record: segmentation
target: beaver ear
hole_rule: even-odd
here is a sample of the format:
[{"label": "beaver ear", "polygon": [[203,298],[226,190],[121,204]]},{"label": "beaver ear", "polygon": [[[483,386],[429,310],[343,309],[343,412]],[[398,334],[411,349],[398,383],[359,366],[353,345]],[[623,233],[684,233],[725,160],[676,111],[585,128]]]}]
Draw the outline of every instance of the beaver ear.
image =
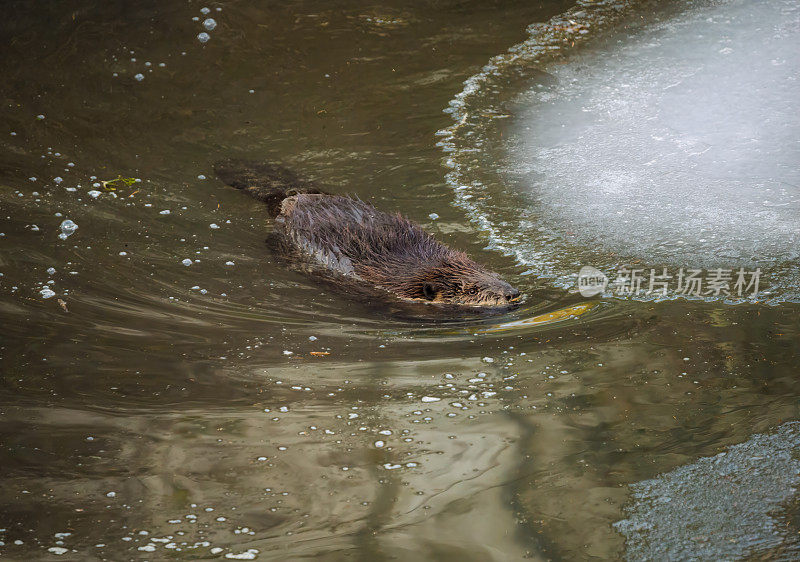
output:
[{"label": "beaver ear", "polygon": [[428,283],[424,283],[422,288],[424,297],[428,300],[434,300],[436,296],[436,292],[433,286]]}]

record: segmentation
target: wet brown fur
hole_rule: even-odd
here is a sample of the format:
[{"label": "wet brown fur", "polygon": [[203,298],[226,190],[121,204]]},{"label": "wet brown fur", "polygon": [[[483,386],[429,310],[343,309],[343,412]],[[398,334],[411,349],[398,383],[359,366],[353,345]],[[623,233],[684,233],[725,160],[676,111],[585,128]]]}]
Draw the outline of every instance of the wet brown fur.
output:
[{"label": "wet brown fur", "polygon": [[507,306],[519,297],[519,292],[494,273],[473,261],[465,254],[441,244],[416,224],[398,214],[385,213],[358,199],[324,193],[314,183],[301,181],[292,171],[277,165],[227,161],[215,164],[215,171],[224,182],[265,202],[276,221],[274,230],[283,240],[309,257],[321,267],[372,285],[404,299],[469,306],[490,307]]}]

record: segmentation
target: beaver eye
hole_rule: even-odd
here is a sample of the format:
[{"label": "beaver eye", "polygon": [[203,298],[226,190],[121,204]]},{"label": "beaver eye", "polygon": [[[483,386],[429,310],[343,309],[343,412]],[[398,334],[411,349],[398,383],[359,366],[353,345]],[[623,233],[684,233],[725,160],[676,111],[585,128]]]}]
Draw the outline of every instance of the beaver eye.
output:
[{"label": "beaver eye", "polygon": [[472,295],[476,295],[478,292],[478,288],[476,287],[471,287],[467,290],[467,294]]}]

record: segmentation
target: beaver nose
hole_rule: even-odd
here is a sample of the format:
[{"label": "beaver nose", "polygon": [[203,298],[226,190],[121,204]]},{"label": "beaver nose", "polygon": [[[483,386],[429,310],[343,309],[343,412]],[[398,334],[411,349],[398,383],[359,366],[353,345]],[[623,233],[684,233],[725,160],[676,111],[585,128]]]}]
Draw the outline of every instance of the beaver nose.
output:
[{"label": "beaver nose", "polygon": [[505,294],[505,297],[508,302],[511,302],[518,299],[520,296],[520,291],[516,289],[513,289],[513,290]]}]

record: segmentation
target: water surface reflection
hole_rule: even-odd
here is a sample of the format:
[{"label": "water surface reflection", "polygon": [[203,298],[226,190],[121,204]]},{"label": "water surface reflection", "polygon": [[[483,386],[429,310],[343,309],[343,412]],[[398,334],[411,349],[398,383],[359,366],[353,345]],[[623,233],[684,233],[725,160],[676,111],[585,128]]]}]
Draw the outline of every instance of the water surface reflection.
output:
[{"label": "water surface reflection", "polygon": [[[796,307],[728,306],[720,303],[587,301],[523,274],[509,258],[485,249],[484,234],[451,205],[433,132],[449,123],[441,108],[487,58],[524,38],[524,22],[545,21],[569,6],[556,1],[537,5],[438,3],[412,8],[396,5],[294,3],[260,7],[236,2],[210,6],[207,15],[195,4],[16,5],[17,15],[0,25],[14,55],[3,58],[3,152],[0,158],[0,309],[4,318],[0,348],[0,555],[12,559],[151,559],[237,556],[264,559],[576,559],[620,557],[625,544],[613,526],[629,496],[627,484],[652,477],[798,416],[796,370],[798,323]],[[260,205],[211,179],[209,163],[222,156],[276,158],[385,210],[401,210],[452,246],[465,249],[528,294],[523,307],[500,315],[444,319],[347,297],[279,264],[263,241],[270,226]],[[208,16],[218,22],[206,44],[195,39]],[[57,237],[66,218],[79,225],[65,240]],[[136,181],[102,185],[119,176]]]}]

